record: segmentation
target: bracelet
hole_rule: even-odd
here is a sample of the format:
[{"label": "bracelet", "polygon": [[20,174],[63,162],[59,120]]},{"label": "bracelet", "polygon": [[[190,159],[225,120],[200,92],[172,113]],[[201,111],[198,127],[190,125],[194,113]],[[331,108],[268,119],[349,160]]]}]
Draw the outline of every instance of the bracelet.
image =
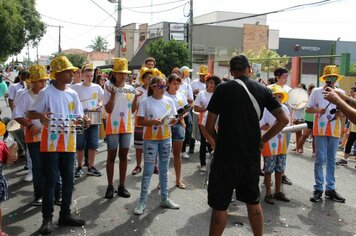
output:
[{"label": "bracelet", "polygon": [[34,125],[32,124],[27,127],[29,129],[32,129],[30,128]]}]

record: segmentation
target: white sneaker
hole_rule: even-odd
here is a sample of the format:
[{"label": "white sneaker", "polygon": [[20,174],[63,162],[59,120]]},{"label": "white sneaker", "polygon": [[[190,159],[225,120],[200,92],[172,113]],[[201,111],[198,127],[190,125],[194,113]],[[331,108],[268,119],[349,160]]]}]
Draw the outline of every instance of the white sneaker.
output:
[{"label": "white sneaker", "polygon": [[146,205],[143,203],[139,203],[139,204],[134,210],[134,214],[137,215],[142,215],[144,212],[146,208]]},{"label": "white sneaker", "polygon": [[200,169],[201,172],[206,172],[207,170],[206,166],[201,166]]},{"label": "white sneaker", "polygon": [[189,159],[191,157],[185,152],[184,151],[181,155],[181,157],[185,159]]},{"label": "white sneaker", "polygon": [[33,177],[32,172],[29,172],[25,178],[24,180],[27,182],[31,182],[33,179]]}]

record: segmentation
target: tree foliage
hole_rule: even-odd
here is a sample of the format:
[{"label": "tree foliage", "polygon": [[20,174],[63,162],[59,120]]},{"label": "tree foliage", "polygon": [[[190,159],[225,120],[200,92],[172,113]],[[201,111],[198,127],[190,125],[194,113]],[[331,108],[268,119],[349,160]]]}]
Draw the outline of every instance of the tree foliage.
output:
[{"label": "tree foliage", "polygon": [[10,56],[14,54],[20,53],[23,47],[27,44],[34,44],[39,42],[45,32],[45,24],[40,20],[40,16],[35,7],[35,0],[0,0],[0,62],[4,61]]},{"label": "tree foliage", "polygon": [[286,56],[287,55],[281,56],[276,52],[272,50],[264,48],[262,48],[257,54],[251,51],[245,52],[244,54],[249,58],[250,62],[250,63],[254,63],[261,64],[261,70],[265,72],[269,71],[273,71],[277,68],[279,67],[283,67],[288,64],[289,60]]},{"label": "tree foliage", "polygon": [[84,64],[88,62],[86,57],[84,56],[86,55],[80,54],[64,54],[62,55],[66,56],[73,65],[74,66],[79,67],[77,68],[81,68]]},{"label": "tree foliage", "polygon": [[169,41],[165,41],[162,39],[158,39],[160,40],[155,40],[150,43],[145,49],[145,53],[149,56],[155,58],[157,64],[157,68],[161,70],[165,75],[169,75],[174,67],[180,67],[188,64],[188,51],[187,46],[185,43],[173,40]]},{"label": "tree foliage", "polygon": [[93,43],[87,47],[91,49],[94,51],[99,52],[106,52],[108,49],[108,42],[101,36],[96,36],[94,40],[90,41]]}]

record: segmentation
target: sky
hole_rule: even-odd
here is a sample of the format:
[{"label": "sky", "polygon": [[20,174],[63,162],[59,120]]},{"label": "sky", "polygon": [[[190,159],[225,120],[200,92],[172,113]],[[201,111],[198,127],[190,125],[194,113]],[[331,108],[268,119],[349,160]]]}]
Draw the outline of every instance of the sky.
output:
[{"label": "sky", "polygon": [[[107,0],[36,0],[36,9],[41,14],[41,18],[48,26],[45,34],[39,44],[38,55],[50,55],[58,50],[58,25],[62,26],[61,31],[61,49],[77,48],[89,51],[88,47],[96,36],[102,36],[109,42],[109,48],[114,48],[114,29],[117,17],[117,4],[111,3]],[[356,4],[356,0],[335,0],[330,3],[315,7],[308,7],[286,12],[267,15],[267,23],[271,29],[278,29],[280,37],[331,40],[335,40],[340,37],[340,41],[356,41],[356,33],[354,29],[356,24],[356,17],[354,17]],[[146,23],[151,24],[164,21],[183,22],[188,21],[189,5],[189,0],[122,0],[122,12],[121,21],[122,25],[133,23]],[[214,11],[224,11],[248,13],[262,13],[277,10],[299,4],[316,2],[321,0],[300,0],[296,1],[276,0],[251,0],[247,1],[233,0],[221,0],[217,1],[207,0],[193,0],[194,17]],[[36,49],[30,48],[30,58],[35,61],[36,55]],[[19,60],[27,56],[27,47],[22,52],[18,57]]]}]

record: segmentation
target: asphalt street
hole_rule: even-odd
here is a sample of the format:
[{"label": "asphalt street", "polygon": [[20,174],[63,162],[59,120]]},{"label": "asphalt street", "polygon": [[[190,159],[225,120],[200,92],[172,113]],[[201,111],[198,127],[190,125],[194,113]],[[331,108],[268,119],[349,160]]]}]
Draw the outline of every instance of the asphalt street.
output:
[{"label": "asphalt street", "polygon": [[[173,163],[171,162],[169,173],[169,187],[170,197],[181,206],[181,210],[168,210],[159,207],[160,196],[157,188],[158,182],[158,176],[153,176],[150,187],[150,192],[145,213],[141,216],[134,215],[133,211],[138,203],[142,175],[132,176],[131,172],[135,166],[134,150],[130,148],[130,155],[132,159],[129,163],[126,185],[131,194],[131,198],[127,199],[116,197],[110,200],[104,198],[107,185],[105,170],[106,158],[106,145],[102,142],[96,160],[96,166],[103,173],[103,177],[84,176],[76,180],[72,206],[73,212],[86,220],[86,226],[81,228],[56,226],[52,235],[164,235],[208,235],[211,210],[207,204],[207,195],[205,183],[205,175],[198,170],[199,160],[198,153],[192,155],[190,159],[182,161],[182,177],[188,188],[184,190],[175,187]],[[356,161],[350,161],[348,167],[336,167],[336,186],[340,194],[346,198],[346,203],[337,203],[327,199],[315,204],[309,201],[313,188],[313,167],[314,159],[309,148],[305,148],[304,154],[298,156],[292,152],[288,153],[286,174],[293,182],[292,186],[284,185],[283,190],[292,201],[288,203],[278,202],[274,205],[269,205],[261,201],[264,215],[264,229],[265,235],[356,235],[356,183]],[[3,229],[10,235],[39,235],[38,230],[42,222],[41,207],[32,207],[33,195],[33,189],[32,184],[24,181],[27,171],[23,169],[24,161],[20,160],[15,165],[7,167],[4,172],[9,184],[10,199],[1,204],[3,215]],[[228,212],[229,216],[224,235],[253,235],[248,222],[246,207],[243,203],[235,201],[230,204]],[[59,207],[55,206],[54,225],[57,223]],[[115,171],[115,184],[118,185],[118,160]],[[263,182],[263,177],[261,177],[261,200],[265,193]],[[3,116],[9,114],[8,108],[3,107]],[[198,146],[194,150],[198,152]]]}]

